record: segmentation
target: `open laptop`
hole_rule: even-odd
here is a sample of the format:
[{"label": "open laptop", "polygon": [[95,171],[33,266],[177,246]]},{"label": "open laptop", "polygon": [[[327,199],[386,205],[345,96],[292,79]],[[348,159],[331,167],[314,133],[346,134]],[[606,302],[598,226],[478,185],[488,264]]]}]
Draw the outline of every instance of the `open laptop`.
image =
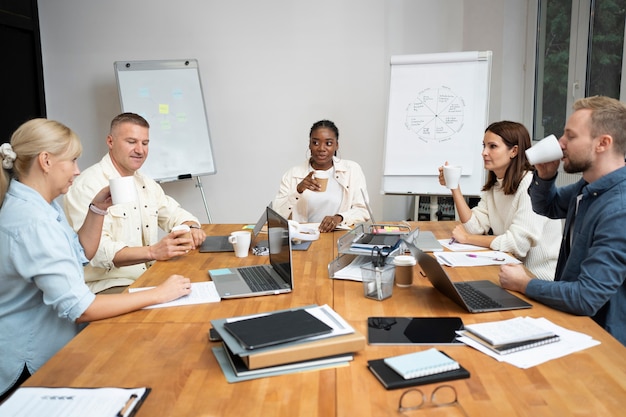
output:
[{"label": "open laptop", "polygon": [[[208,272],[221,298],[236,298],[257,296],[278,294],[291,292],[293,288],[293,280],[291,240],[289,236],[289,230],[288,221],[267,206],[267,215],[268,231],[270,235],[269,244],[269,258],[270,264],[251,266],[210,270]],[[276,240],[271,236],[279,236]]]},{"label": "open laptop", "polygon": [[423,272],[434,287],[453,301],[471,313],[475,313],[519,309],[531,308],[532,305],[508,292],[499,286],[488,280],[484,280],[463,282],[453,282],[446,273],[443,268],[435,258],[418,249],[413,246],[410,252],[417,252],[416,258]]},{"label": "open laptop", "polygon": [[[225,236],[207,236],[199,248],[199,253],[222,252],[234,252],[234,247],[229,241],[229,235]],[[266,222],[267,216],[265,209],[255,225],[252,232],[252,241],[253,243],[262,229]]]}]

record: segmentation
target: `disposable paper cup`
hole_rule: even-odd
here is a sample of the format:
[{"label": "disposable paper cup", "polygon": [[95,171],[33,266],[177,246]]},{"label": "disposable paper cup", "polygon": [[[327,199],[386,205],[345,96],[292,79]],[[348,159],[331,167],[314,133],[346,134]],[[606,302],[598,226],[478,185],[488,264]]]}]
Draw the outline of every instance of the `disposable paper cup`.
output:
[{"label": "disposable paper cup", "polygon": [[236,257],[247,257],[248,255],[251,242],[251,233],[247,231],[238,231],[236,232],[232,232],[228,239],[231,244],[233,245]]},{"label": "disposable paper cup", "polygon": [[446,184],[447,189],[455,189],[459,187],[459,182],[461,175],[462,171],[462,167],[460,166],[444,165],[443,170],[444,177]]},{"label": "disposable paper cup", "polygon": [[178,231],[184,231],[186,232],[182,234],[177,237],[190,239],[192,238],[191,234],[191,230],[189,226],[185,224],[181,224],[172,228],[171,232]]},{"label": "disposable paper cup", "polygon": [[314,172],[314,179],[319,183],[321,187],[319,191],[320,192],[325,192],[326,190],[329,178],[329,174],[327,171],[317,170],[315,171]]},{"label": "disposable paper cup", "polygon": [[395,272],[395,282],[397,286],[402,287],[408,287],[412,285],[413,279],[413,271],[416,264],[416,260],[414,256],[408,255],[399,255],[394,258]]},{"label": "disposable paper cup", "polygon": [[137,194],[134,180],[134,176],[125,176],[123,177],[115,178],[111,178],[109,181],[111,195],[113,204],[120,204],[137,201]]},{"label": "disposable paper cup", "polygon": [[563,153],[557,138],[553,135],[549,135],[549,136],[536,143],[530,148],[526,150],[526,155],[528,160],[531,165],[559,160],[563,157]]}]

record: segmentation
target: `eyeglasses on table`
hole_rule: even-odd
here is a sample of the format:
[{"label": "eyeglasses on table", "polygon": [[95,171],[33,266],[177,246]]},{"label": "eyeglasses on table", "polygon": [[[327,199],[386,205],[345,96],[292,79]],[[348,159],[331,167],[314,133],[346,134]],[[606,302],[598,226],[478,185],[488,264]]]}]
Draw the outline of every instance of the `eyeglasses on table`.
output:
[{"label": "eyeglasses on table", "polygon": [[467,417],[469,416],[458,400],[457,390],[452,385],[439,385],[432,391],[429,400],[422,390],[416,388],[408,389],[401,394],[398,407],[398,412],[406,415],[416,411],[415,415],[418,415],[418,412],[425,409],[433,409],[448,407],[452,407],[457,408],[462,416]]}]

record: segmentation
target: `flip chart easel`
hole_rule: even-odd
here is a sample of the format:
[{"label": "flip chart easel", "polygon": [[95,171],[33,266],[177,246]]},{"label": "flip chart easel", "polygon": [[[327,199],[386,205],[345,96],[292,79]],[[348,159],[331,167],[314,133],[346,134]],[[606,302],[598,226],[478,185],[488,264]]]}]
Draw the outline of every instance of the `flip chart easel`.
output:
[{"label": "flip chart easel", "polygon": [[485,179],[481,153],[482,140],[488,117],[492,51],[462,52],[391,56],[390,86],[382,186],[384,194],[431,195],[431,219],[436,208],[437,195],[450,195],[450,191],[438,183],[438,168],[447,161],[451,164],[462,166],[461,186],[465,195],[479,195]]}]

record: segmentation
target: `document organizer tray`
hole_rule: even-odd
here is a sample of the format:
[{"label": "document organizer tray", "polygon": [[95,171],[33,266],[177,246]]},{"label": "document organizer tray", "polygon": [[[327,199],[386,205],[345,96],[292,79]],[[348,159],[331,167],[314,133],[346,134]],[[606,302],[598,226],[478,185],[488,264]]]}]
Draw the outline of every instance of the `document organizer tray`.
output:
[{"label": "document organizer tray", "polygon": [[379,233],[382,235],[389,236],[397,235],[399,238],[410,234],[412,228],[407,224],[373,224],[369,222],[356,224],[353,229],[342,236],[337,241],[338,253],[342,254],[363,255],[363,252],[357,251],[353,251],[350,246],[359,238],[367,233],[374,233],[374,230],[389,227],[398,228],[398,232],[391,232]]},{"label": "document organizer tray", "polygon": [[[383,233],[386,235],[397,235],[399,238],[406,239],[411,236],[411,227],[406,224],[373,224],[370,222],[356,224],[352,230],[339,238],[337,242],[338,251],[339,255],[332,261],[328,265],[328,272],[329,278],[337,278],[336,273],[344,268],[357,258],[367,258],[362,261],[369,260],[371,255],[358,251],[354,251],[350,248],[353,242],[366,233],[370,233],[377,228],[390,227],[399,228],[398,232],[392,233]],[[391,262],[393,257],[397,254],[395,250],[389,257],[387,262]],[[402,249],[404,245],[402,244],[398,249]],[[342,279],[351,279],[349,278],[339,278]]]}]

